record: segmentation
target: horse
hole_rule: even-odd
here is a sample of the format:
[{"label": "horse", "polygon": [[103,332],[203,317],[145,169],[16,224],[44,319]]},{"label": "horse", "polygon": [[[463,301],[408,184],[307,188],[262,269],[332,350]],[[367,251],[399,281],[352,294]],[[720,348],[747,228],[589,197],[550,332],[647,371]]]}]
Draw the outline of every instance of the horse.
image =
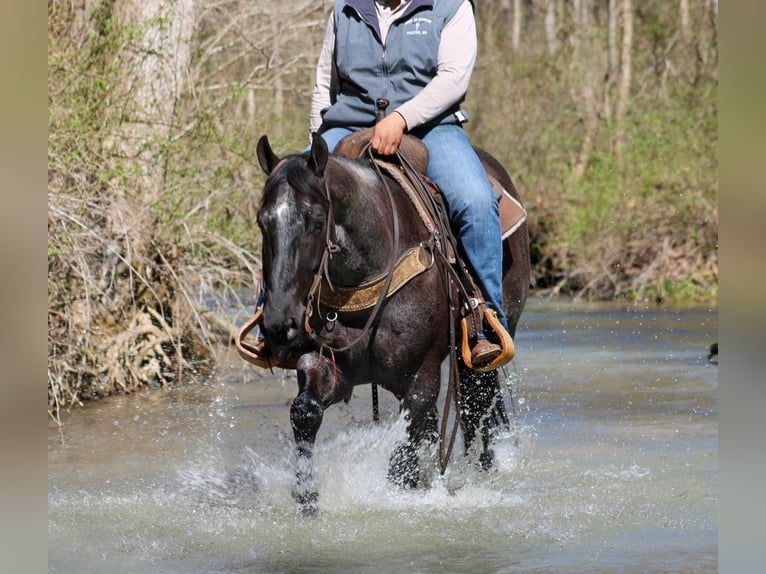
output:
[{"label": "horse", "polygon": [[[298,392],[289,409],[297,457],[296,481],[292,494],[302,512],[313,513],[318,509],[318,494],[312,460],[313,447],[327,407],[350,399],[355,385],[372,384],[393,393],[407,424],[407,437],[390,456],[388,476],[397,485],[414,488],[419,482],[419,452],[438,437],[438,400],[442,363],[457,343],[451,323],[444,269],[430,261],[426,246],[433,239],[399,181],[375,168],[370,158],[351,158],[329,152],[323,138],[316,136],[307,152],[277,157],[264,134],[257,144],[258,163],[267,176],[256,220],[262,237],[262,312],[259,327],[270,348],[279,358],[292,357],[297,373]],[[497,371],[481,372],[469,369],[460,361],[460,418],[466,451],[479,433],[484,443],[480,458],[484,468],[492,466],[491,421],[505,415]],[[376,306],[341,312],[325,306],[316,289],[320,277],[328,284],[327,295],[344,287],[374,284],[391,273],[392,262],[414,251],[425,265],[387,297],[375,296]],[[503,276],[504,310],[508,320],[508,332],[513,337],[526,300],[530,274],[528,230],[525,222],[504,241]],[[518,200],[518,194],[505,168],[487,152],[475,148],[487,172]],[[385,286],[387,295],[393,288],[390,277]]]}]

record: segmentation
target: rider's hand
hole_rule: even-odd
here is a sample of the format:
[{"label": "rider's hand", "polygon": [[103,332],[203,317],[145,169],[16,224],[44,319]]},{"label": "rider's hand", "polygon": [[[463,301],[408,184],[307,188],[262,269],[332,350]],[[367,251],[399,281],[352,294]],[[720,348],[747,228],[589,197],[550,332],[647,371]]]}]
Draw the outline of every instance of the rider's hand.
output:
[{"label": "rider's hand", "polygon": [[381,155],[393,155],[397,150],[402,140],[405,131],[407,127],[405,120],[398,112],[394,112],[384,118],[375,124],[370,143],[373,151]]}]

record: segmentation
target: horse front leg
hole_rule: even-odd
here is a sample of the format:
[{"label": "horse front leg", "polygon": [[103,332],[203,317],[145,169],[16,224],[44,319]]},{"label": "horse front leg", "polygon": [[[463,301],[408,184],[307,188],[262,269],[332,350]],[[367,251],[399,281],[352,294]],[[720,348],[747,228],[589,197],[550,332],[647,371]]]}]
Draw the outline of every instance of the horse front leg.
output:
[{"label": "horse front leg", "polygon": [[318,508],[318,491],[313,462],[313,449],[316,437],[322,422],[324,409],[344,398],[348,393],[342,393],[337,370],[333,369],[330,361],[316,354],[307,354],[300,358],[297,365],[297,374],[299,391],[291,406],[290,419],[296,446],[296,480],[292,495],[298,505],[298,510],[303,514],[315,514]]},{"label": "horse front leg", "polygon": [[420,479],[419,450],[425,444],[434,444],[438,438],[438,416],[436,402],[438,396],[440,381],[440,371],[438,362],[435,367],[422,369],[413,377],[412,382],[400,401],[400,407],[408,422],[407,430],[408,436],[407,440],[397,445],[390,458],[388,476],[390,481],[403,488],[417,488]]},{"label": "horse front leg", "polygon": [[324,410],[319,402],[309,393],[304,390],[300,392],[293,402],[290,411],[290,418],[296,445],[296,481],[292,493],[294,499],[298,505],[299,511],[303,514],[312,514],[316,512],[318,501],[318,493],[313,466],[313,448],[316,436],[321,424]]},{"label": "horse front leg", "polygon": [[491,447],[491,430],[500,426],[508,426],[508,421],[504,403],[500,392],[497,371],[481,372],[469,369],[463,365],[461,359],[459,371],[462,401],[460,414],[466,455],[479,434],[482,441],[482,446],[479,461],[482,469],[487,470],[492,467],[494,460],[494,452]]}]

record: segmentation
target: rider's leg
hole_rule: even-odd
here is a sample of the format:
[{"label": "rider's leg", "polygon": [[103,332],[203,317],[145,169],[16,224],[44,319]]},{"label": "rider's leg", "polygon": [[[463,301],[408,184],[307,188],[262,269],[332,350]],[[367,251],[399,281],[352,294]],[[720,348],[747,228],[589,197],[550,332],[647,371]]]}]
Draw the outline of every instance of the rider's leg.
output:
[{"label": "rider's leg", "polygon": [[502,243],[499,219],[499,207],[482,165],[472,146],[465,130],[458,125],[439,125],[424,132],[421,137],[429,151],[429,162],[426,175],[438,185],[444,195],[453,229],[461,243],[469,264],[489,307],[495,311],[503,327],[507,329],[507,323],[502,304]]}]

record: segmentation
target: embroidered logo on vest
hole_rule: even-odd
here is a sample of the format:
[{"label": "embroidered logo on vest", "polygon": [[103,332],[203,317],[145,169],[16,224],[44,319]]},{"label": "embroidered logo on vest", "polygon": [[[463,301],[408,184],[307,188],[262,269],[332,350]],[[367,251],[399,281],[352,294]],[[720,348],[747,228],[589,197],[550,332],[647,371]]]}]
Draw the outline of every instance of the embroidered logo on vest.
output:
[{"label": "embroidered logo on vest", "polygon": [[424,17],[415,17],[405,23],[406,29],[406,34],[409,36],[413,35],[424,36],[429,34],[429,29],[431,28],[432,20]]}]

